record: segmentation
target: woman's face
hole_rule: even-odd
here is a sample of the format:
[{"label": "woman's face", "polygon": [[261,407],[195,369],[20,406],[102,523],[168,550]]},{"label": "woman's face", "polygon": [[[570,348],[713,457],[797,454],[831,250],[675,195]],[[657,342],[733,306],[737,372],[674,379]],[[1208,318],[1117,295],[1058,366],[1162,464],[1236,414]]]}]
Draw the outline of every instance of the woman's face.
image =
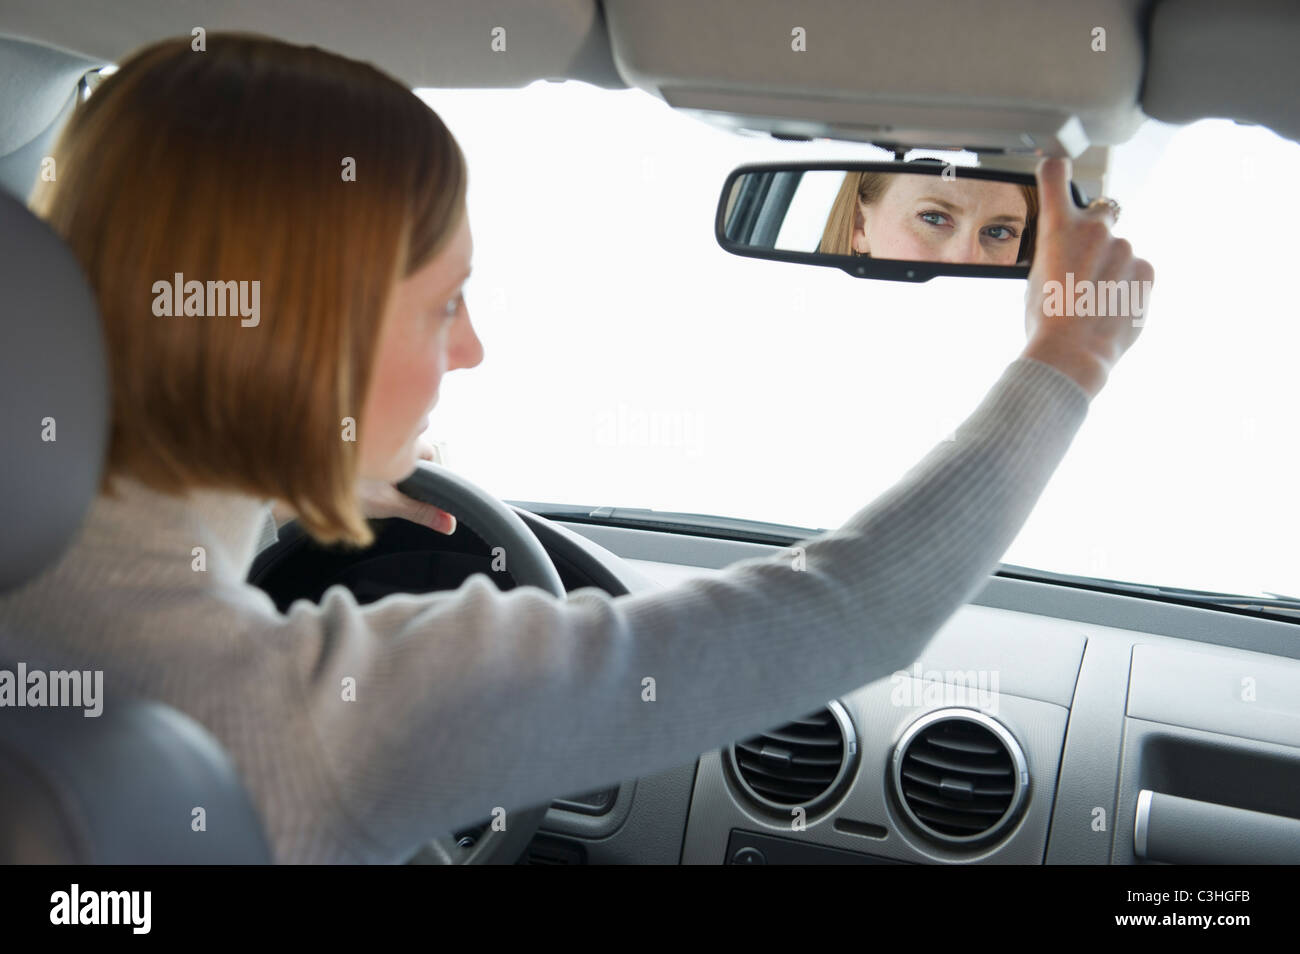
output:
[{"label": "woman's face", "polygon": [[1022,191],[1016,184],[915,174],[892,175],[881,196],[872,205],[859,205],[858,221],[853,236],[853,249],[874,258],[984,265],[1015,265],[1019,254],[1020,238],[1026,227],[1027,205]]},{"label": "woman's face", "polygon": [[462,216],[461,224],[450,243],[422,269],[398,283],[383,321],[374,370],[359,427],[360,477],[396,482],[405,478],[415,469],[418,457],[416,441],[428,425],[427,416],[436,403],[441,379],[449,370],[474,367],[483,360],[483,346],[474,331],[460,290],[470,271],[473,247],[467,216]]}]

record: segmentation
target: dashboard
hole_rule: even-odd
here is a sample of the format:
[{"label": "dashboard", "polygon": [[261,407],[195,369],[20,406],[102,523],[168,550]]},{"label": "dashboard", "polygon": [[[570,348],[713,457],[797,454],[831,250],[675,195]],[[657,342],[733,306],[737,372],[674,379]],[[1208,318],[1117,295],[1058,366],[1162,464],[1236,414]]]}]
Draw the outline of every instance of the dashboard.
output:
[{"label": "dashboard", "polygon": [[[911,667],[869,683],[809,714],[670,770],[610,782],[606,789],[557,797],[519,864],[996,864],[1300,863],[1300,625],[1020,579],[996,577],[937,632]],[[487,548],[464,526],[450,538],[396,519],[377,528],[377,544],[360,556],[299,541],[256,563],[250,578],[282,606],[342,583],[363,603],[393,593],[454,589],[470,575],[490,569]],[[513,506],[549,552],[568,591],[594,585],[614,595],[664,588],[779,548],[762,544],[545,518]],[[505,590],[514,585],[500,574],[488,574]]]}]

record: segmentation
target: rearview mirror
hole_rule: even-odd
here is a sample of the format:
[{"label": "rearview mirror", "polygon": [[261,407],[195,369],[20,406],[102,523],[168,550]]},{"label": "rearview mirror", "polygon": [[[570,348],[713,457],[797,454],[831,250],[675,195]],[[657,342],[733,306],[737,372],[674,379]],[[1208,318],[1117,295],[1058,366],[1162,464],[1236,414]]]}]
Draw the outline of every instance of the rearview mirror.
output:
[{"label": "rearview mirror", "polygon": [[[741,166],[725,182],[716,217],[716,236],[723,249],[738,255],[840,268],[857,277],[923,282],[937,275],[1008,278],[1026,278],[1033,260],[1038,202],[1034,175],[952,165],[935,159],[905,162],[768,164]],[[1084,205],[1082,193],[1073,185],[1075,204]]]}]

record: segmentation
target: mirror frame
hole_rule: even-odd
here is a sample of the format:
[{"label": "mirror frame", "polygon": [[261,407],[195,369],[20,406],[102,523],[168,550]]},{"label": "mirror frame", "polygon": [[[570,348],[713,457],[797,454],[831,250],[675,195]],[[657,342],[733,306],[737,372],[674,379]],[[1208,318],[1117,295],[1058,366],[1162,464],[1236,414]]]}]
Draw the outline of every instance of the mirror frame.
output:
[{"label": "mirror frame", "polygon": [[[949,166],[957,170],[957,177],[1006,182],[1011,184],[1037,186],[1036,175],[979,167],[961,166],[941,161],[914,161],[909,162],[891,161],[869,162],[833,161],[758,163],[739,166],[728,175],[721,192],[715,217],[715,238],[724,250],[737,256],[837,268],[857,278],[913,282],[925,282],[937,276],[993,278],[1027,278],[1031,266],[972,265],[842,256],[811,252],[775,249],[768,250],[738,244],[727,239],[724,228],[728,199],[737,179],[742,175],[767,172],[858,171],[887,172],[941,176]],[[1086,204],[1079,188],[1071,182],[1075,204],[1081,207]]]}]

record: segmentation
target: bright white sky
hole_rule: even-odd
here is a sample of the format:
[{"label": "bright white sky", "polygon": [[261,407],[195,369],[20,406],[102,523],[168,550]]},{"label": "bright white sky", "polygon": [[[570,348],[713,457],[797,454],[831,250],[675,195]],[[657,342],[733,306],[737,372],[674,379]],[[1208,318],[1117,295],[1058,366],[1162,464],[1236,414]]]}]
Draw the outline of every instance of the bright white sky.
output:
[{"label": "bright white sky", "polygon": [[[444,118],[468,155],[475,272],[465,296],[486,356],[481,366],[446,377],[429,433],[444,444],[447,463],[502,499],[678,510],[825,528],[836,527],[888,487],[971,412],[1024,343],[1023,280],[938,279],[919,285],[855,279],[837,270],[735,257],[717,247],[712,227],[722,181],[737,164],[788,159],[880,159],[882,153],[858,143],[786,143],[723,131],[681,114],[640,90],[608,91],[573,82],[505,91],[417,91]],[[1061,572],[1242,593],[1271,591],[1300,596],[1295,415],[1300,399],[1300,309],[1284,285],[1297,274],[1300,146],[1261,128],[1207,120],[1184,128],[1150,123],[1113,154],[1109,191],[1124,207],[1118,229],[1155,268],[1156,281],[1144,333],[1112,378],[1004,562]]]}]

